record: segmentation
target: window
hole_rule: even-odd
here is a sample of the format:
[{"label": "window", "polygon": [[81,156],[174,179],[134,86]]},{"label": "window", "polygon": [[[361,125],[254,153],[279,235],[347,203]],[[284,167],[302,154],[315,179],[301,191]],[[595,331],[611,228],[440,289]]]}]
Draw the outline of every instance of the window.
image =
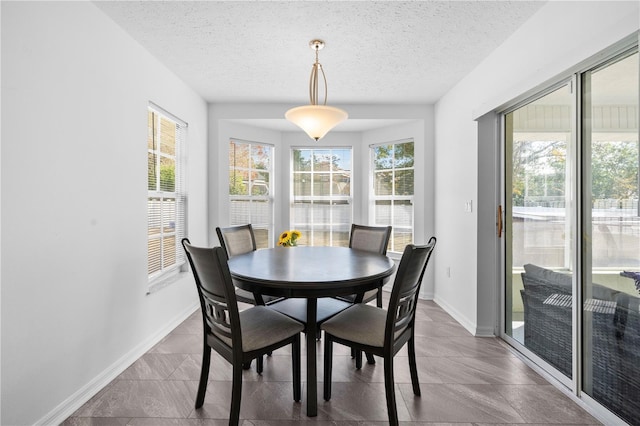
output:
[{"label": "window", "polygon": [[180,246],[180,241],[186,234],[186,195],[184,191],[182,153],[186,135],[186,124],[158,108],[150,105],[148,113],[148,270],[149,282],[153,284],[177,272],[185,260],[183,251]]},{"label": "window", "polygon": [[414,211],[413,207],[414,187],[414,142],[410,140],[380,144],[371,146],[373,178],[373,222],[376,226],[387,225],[392,225],[392,233],[387,251],[401,253],[406,245],[414,242],[413,233]]},{"label": "window", "polygon": [[255,234],[257,248],[266,248],[272,246],[273,224],[273,204],[272,193],[273,147],[265,144],[235,140],[231,140],[229,146],[229,189],[230,225],[239,225],[251,223]]},{"label": "window", "polygon": [[303,234],[298,244],[317,246],[348,246],[350,228],[352,221],[351,183],[352,161],[352,148],[325,149],[292,149],[293,163],[293,193],[291,219],[293,228],[298,230]]}]

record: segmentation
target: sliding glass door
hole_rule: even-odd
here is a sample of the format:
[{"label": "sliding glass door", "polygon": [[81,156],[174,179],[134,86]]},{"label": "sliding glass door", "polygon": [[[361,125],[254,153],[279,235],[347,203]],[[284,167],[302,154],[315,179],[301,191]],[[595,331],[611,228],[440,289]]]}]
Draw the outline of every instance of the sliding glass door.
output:
[{"label": "sliding glass door", "polygon": [[507,180],[505,199],[506,227],[506,333],[542,360],[549,363],[567,377],[572,377],[572,312],[571,308],[574,248],[572,230],[575,229],[575,207],[573,203],[575,142],[573,127],[575,112],[571,83],[567,82],[554,90],[504,115],[505,129]]},{"label": "sliding glass door", "polygon": [[638,78],[640,71],[638,65],[638,52],[618,57],[582,75],[582,151],[583,155],[582,192],[583,266],[582,331],[583,391],[630,423],[637,423],[640,418],[640,298],[640,219],[638,213],[639,160],[638,137]]},{"label": "sliding glass door", "polygon": [[640,417],[640,218],[639,214],[640,174],[639,124],[640,72],[637,45],[613,53],[606,59],[570,76],[563,82],[503,112],[505,250],[504,255],[504,335],[506,340],[580,396],[585,395],[628,423],[637,424]]}]

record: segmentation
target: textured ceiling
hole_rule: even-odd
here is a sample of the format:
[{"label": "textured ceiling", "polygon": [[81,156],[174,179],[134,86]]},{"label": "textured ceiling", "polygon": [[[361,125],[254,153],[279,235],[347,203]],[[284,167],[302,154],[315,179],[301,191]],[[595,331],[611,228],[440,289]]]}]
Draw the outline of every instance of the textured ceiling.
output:
[{"label": "textured ceiling", "polygon": [[428,104],[436,101],[475,67],[545,3],[541,1],[296,1],[282,2],[259,1],[99,1],[95,4],[210,103],[246,102],[308,104],[308,80],[315,54],[307,45],[315,37],[327,42],[319,57],[328,81],[328,104]]}]

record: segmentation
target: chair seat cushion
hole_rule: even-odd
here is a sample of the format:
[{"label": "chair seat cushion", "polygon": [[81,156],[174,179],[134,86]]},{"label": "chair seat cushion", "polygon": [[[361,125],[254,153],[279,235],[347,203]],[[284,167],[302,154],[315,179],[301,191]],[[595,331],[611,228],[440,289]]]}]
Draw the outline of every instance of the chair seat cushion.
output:
[{"label": "chair seat cushion", "polygon": [[[248,352],[263,348],[275,343],[281,341],[301,332],[304,328],[302,324],[278,312],[272,310],[264,306],[255,306],[255,307],[239,312],[242,335],[243,352]],[[225,343],[231,346],[231,339],[218,335]]]},{"label": "chair seat cushion", "polygon": [[265,347],[300,333],[305,328],[302,324],[278,312],[276,312],[264,306],[256,306],[256,307],[240,312],[240,320],[242,333],[243,351],[247,352]]},{"label": "chair seat cushion", "polygon": [[383,347],[384,343],[384,336],[387,314],[386,310],[376,307],[364,304],[356,304],[333,317],[322,324],[321,329],[335,337],[374,347]]}]

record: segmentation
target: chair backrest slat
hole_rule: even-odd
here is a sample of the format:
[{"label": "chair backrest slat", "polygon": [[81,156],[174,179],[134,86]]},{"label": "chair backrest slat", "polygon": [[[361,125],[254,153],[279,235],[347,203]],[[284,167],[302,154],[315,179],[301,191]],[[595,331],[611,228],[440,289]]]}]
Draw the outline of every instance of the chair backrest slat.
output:
[{"label": "chair backrest slat", "polygon": [[350,248],[362,250],[386,255],[388,245],[392,228],[391,226],[379,227],[375,227],[353,224],[352,223],[349,245]]},{"label": "chair backrest slat", "polygon": [[236,226],[224,228],[217,227],[216,232],[221,245],[227,254],[227,258],[231,258],[238,255],[247,253],[256,250],[256,244],[254,232],[251,224]]},{"label": "chair backrest slat", "polygon": [[207,292],[201,289],[205,308],[205,320],[212,332],[212,333],[228,339],[232,339],[231,325],[231,321],[227,304],[209,296]]},{"label": "chair backrest slat", "polygon": [[393,287],[388,309],[385,339],[392,339],[407,328],[413,326],[417,304],[417,297],[428,262],[436,244],[436,238],[432,236],[428,243],[420,246],[414,245],[406,245],[396,276]]},{"label": "chair backrest slat", "polygon": [[204,248],[192,246],[185,237],[182,242],[194,276],[198,292],[204,322],[208,328],[207,332],[219,337],[230,346],[234,346],[234,341],[241,346],[239,314],[235,292],[227,262],[226,252],[222,247]]}]

